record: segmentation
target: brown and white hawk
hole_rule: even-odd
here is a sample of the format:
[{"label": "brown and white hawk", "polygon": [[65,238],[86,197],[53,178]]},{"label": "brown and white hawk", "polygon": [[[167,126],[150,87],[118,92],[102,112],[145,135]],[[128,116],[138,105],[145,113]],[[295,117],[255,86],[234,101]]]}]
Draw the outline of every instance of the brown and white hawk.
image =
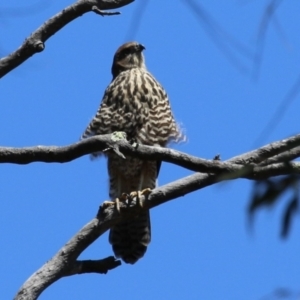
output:
[{"label": "brown and white hawk", "polygon": [[[128,140],[133,140],[139,144],[164,147],[171,141],[178,142],[184,138],[174,119],[165,90],[147,70],[142,52],[146,47],[136,42],[128,42],[121,46],[116,52],[113,59],[112,70],[113,79],[105,91],[101,104],[95,116],[82,136],[83,139],[94,135],[108,134],[117,131],[126,132]],[[145,161],[132,157],[128,157],[124,160],[112,152],[106,154],[108,161],[109,185],[109,195],[112,200],[118,198],[124,193],[129,194],[134,191],[140,191],[147,188],[154,189],[160,166],[160,161]],[[116,257],[120,257],[127,263],[133,264],[144,255],[151,240],[150,218],[149,211],[145,211],[137,217],[118,224],[110,230],[109,239]],[[95,152],[94,157],[100,154]]]}]

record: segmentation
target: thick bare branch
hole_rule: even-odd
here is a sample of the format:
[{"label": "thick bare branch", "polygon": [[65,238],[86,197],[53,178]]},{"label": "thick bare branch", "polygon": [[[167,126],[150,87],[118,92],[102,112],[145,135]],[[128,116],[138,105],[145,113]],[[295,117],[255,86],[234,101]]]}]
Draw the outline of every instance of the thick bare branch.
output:
[{"label": "thick bare branch", "polygon": [[[210,185],[226,180],[238,178],[259,179],[269,178],[271,176],[284,175],[294,173],[300,174],[300,163],[280,163],[267,166],[257,166],[247,169],[247,174],[244,172],[229,171],[225,172],[221,175],[196,173],[194,174],[153,190],[146,198],[143,195],[140,200],[143,204],[143,209],[136,205],[136,198],[130,204],[121,202],[120,206],[122,214],[118,214],[113,206],[109,206],[104,209],[100,209],[96,218],[92,220],[85,226],[49,261],[28,279],[17,294],[15,299],[35,299],[50,285],[62,277],[76,274],[89,272],[104,273],[121,263],[118,261],[110,261],[111,267],[103,270],[100,261],[92,262],[81,262],[77,261],[78,256],[91,244],[112,226],[124,219],[129,218],[139,213],[144,209],[150,209],[159,205]],[[247,158],[249,153],[230,160],[233,163]]]},{"label": "thick bare branch", "polygon": [[[41,146],[22,148],[18,148],[0,147],[0,163],[9,163],[26,164],[34,162],[61,163],[68,162],[84,155],[109,149],[119,153],[124,153],[125,155],[139,157],[146,160],[159,160],[175,164],[193,171],[207,173],[221,173],[230,174],[237,172],[240,177],[253,168],[255,164],[265,162],[267,158],[275,157],[270,163],[283,161],[282,159],[289,156],[293,158],[300,156],[299,147],[295,147],[300,143],[300,135],[296,135],[287,139],[269,144],[261,148],[233,158],[226,162],[222,162],[215,160],[206,160],[181,152],[167,148],[153,147],[141,145],[133,146],[123,139],[116,140],[112,139],[112,135],[107,135],[97,136],[86,139],[71,145],[62,147],[50,146]],[[294,146],[297,151],[290,152]],[[244,166],[247,166],[246,170]]]},{"label": "thick bare branch", "polygon": [[[56,281],[65,276],[69,276],[73,274],[79,274],[74,270],[78,270],[78,264],[77,257],[91,244],[112,226],[120,221],[138,214],[143,209],[148,209],[176,198],[184,195],[188,193],[188,189],[195,190],[216,182],[216,177],[206,175],[202,178],[203,174],[198,173],[161,187],[154,190],[146,200],[144,196],[140,197],[143,204],[144,204],[142,209],[137,205],[135,199],[131,202],[129,206],[122,202],[120,203],[121,213],[120,215],[113,206],[109,206],[104,209],[100,208],[97,217],[93,219],[78,232],[64,247],[60,249],[56,255],[30,277],[24,284],[18,292],[14,299],[19,300],[30,299],[34,300],[49,286]],[[199,180],[195,179],[199,176]]]},{"label": "thick bare branch", "polygon": [[116,9],[131,3],[135,0],[79,0],[67,7],[47,21],[29,36],[17,50],[5,57],[0,59],[0,79],[12,70],[21,64],[33,55],[44,50],[45,48],[45,41],[73,20],[88,12],[93,11],[103,16],[106,15],[114,15],[118,13],[103,12],[103,10]]},{"label": "thick bare branch", "polygon": [[133,146],[128,143],[125,139],[121,140],[113,140],[111,134],[92,137],[67,146],[60,147],[54,146],[41,146],[20,148],[0,147],[0,163],[7,163],[26,164],[34,162],[61,163],[65,163],[88,154],[105,150],[110,151],[120,152],[126,155],[139,157],[146,160],[159,160],[169,162],[194,171],[202,172],[239,171],[243,167],[240,165],[235,165],[231,163],[224,163],[216,160],[212,161],[203,159],[181,152],[167,148],[155,147],[141,145]]},{"label": "thick bare branch", "polygon": [[120,216],[120,215],[112,209],[106,214],[99,214],[100,217],[97,217],[93,219],[80,230],[74,237],[69,240],[65,246],[59,250],[57,254],[42,267],[33,274],[24,284],[14,298],[19,300],[32,299],[37,299],[40,294],[50,285],[62,277],[71,275],[76,273],[75,270],[78,270],[78,261],[76,261],[78,257],[82,252],[85,249],[114,224],[118,222],[121,218],[125,218],[127,215]]}]

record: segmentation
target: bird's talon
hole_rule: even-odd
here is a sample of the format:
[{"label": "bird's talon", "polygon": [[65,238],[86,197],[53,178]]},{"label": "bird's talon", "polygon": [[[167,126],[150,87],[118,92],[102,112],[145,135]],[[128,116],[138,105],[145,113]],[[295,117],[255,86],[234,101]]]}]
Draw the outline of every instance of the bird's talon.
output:
[{"label": "bird's talon", "polygon": [[130,199],[133,200],[136,196],[136,205],[142,208],[143,207],[142,203],[140,199],[141,191],[134,191],[130,193]]},{"label": "bird's talon", "polygon": [[120,214],[120,202],[119,198],[116,198],[115,201],[115,207],[118,213]]},{"label": "bird's talon", "polygon": [[137,197],[138,192],[136,191],[131,192],[129,195],[129,197],[132,201],[133,198]]},{"label": "bird's talon", "polygon": [[141,191],[141,195],[147,196],[153,191],[149,188],[147,188]]},{"label": "bird's talon", "polygon": [[131,201],[136,197],[137,198],[136,201],[136,205],[142,208],[143,206],[142,202],[141,201],[140,196],[142,195],[146,197],[153,191],[149,188],[147,188],[140,191],[134,191],[129,194],[129,197]]},{"label": "bird's talon", "polygon": [[120,212],[120,202],[119,198],[116,198],[115,201],[104,201],[102,205],[102,208],[105,209],[110,206],[114,206],[119,214]]}]

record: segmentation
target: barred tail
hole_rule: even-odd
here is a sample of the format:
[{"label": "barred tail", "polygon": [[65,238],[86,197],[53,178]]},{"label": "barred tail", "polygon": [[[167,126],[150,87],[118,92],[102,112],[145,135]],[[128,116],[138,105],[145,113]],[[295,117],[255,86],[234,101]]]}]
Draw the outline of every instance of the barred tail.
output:
[{"label": "barred tail", "polygon": [[139,259],[143,257],[147,249],[147,245],[150,243],[151,237],[150,214],[148,210],[139,215],[135,218],[118,224],[110,230],[109,239],[116,257],[120,257],[123,261],[127,263],[134,264]]}]

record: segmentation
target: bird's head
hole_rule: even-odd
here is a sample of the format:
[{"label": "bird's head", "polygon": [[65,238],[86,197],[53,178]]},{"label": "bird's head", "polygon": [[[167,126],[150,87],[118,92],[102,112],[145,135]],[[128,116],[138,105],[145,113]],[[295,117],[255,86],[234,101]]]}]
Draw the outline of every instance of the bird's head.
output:
[{"label": "bird's head", "polygon": [[112,72],[113,78],[117,77],[121,72],[134,68],[145,68],[144,58],[142,52],[145,48],[144,46],[136,42],[128,42],[119,47],[114,56],[112,67]]}]

